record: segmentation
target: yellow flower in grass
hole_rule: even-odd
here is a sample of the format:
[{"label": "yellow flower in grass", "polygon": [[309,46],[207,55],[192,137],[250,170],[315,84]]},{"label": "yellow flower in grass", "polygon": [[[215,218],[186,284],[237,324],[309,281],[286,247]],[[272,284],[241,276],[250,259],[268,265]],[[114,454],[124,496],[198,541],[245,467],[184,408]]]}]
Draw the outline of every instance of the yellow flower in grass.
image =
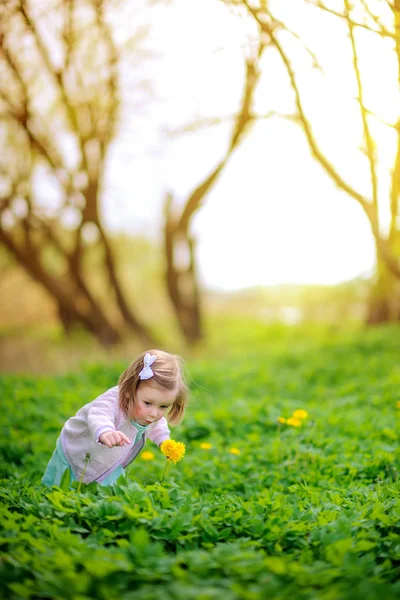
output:
[{"label": "yellow flower in grass", "polygon": [[292,417],[290,418],[288,418],[286,422],[289,425],[295,427],[299,427],[302,425],[302,421],[299,419]]},{"label": "yellow flower in grass", "polygon": [[230,448],[230,453],[235,455],[239,455],[241,452],[240,450],[234,447]]},{"label": "yellow flower in grass", "polygon": [[152,460],[156,457],[155,456],[152,452],[148,451],[144,451],[141,455],[141,459],[146,461],[151,460]]},{"label": "yellow flower in grass", "polygon": [[302,409],[298,409],[293,412],[292,417],[296,419],[307,419],[308,417],[308,412]]},{"label": "yellow flower in grass", "polygon": [[280,423],[283,424],[287,422],[287,420],[283,417],[279,416],[277,420],[279,424]]},{"label": "yellow flower in grass", "polygon": [[399,408],[400,410],[400,401],[397,401],[397,405],[396,403],[397,408]]},{"label": "yellow flower in grass", "polygon": [[183,458],[186,449],[184,444],[181,442],[177,442],[173,440],[169,439],[163,442],[160,446],[162,452],[169,462],[173,462],[175,464]]},{"label": "yellow flower in grass", "polygon": [[200,444],[200,448],[205,449],[203,450],[208,450],[212,448],[212,445],[210,443],[204,442]]}]

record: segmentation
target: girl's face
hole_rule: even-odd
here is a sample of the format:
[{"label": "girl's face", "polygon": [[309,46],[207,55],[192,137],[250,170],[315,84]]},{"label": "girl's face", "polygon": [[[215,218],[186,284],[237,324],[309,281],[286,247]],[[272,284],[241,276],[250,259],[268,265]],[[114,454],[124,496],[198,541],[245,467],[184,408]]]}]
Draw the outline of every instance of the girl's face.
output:
[{"label": "girl's face", "polygon": [[169,390],[159,387],[148,381],[144,382],[140,382],[136,390],[135,406],[133,408],[133,419],[142,426],[146,426],[161,419],[166,413],[175,401],[176,395],[176,390]]}]

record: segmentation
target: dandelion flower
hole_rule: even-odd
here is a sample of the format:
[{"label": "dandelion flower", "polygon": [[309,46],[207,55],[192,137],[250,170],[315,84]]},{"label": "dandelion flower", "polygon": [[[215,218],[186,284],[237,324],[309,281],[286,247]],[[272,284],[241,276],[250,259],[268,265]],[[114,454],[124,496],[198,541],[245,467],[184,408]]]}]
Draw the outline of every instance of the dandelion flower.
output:
[{"label": "dandelion flower", "polygon": [[298,409],[293,412],[292,417],[296,419],[307,419],[308,417],[308,412],[302,409]]},{"label": "dandelion flower", "polygon": [[204,442],[200,444],[200,448],[205,449],[203,450],[208,450],[212,448],[212,445],[210,443]]},{"label": "dandelion flower", "polygon": [[287,420],[283,417],[279,416],[281,417],[278,417],[277,421],[282,424],[287,422]]},{"label": "dandelion flower", "polygon": [[302,424],[301,420],[293,417],[289,418],[286,420],[287,424],[292,426],[295,427],[300,427]]},{"label": "dandelion flower", "polygon": [[396,403],[397,408],[399,408],[400,410],[400,401],[397,401],[397,405]]},{"label": "dandelion flower", "polygon": [[160,446],[162,452],[169,462],[177,463],[179,461],[183,458],[186,449],[184,444],[181,442],[177,442],[173,440],[169,439],[163,442]]},{"label": "dandelion flower", "polygon": [[241,452],[240,450],[234,447],[233,447],[230,449],[230,453],[235,455],[239,455]]},{"label": "dandelion flower", "polygon": [[152,460],[156,457],[155,456],[152,452],[148,451],[144,451],[141,455],[141,459],[146,461],[151,460]]}]

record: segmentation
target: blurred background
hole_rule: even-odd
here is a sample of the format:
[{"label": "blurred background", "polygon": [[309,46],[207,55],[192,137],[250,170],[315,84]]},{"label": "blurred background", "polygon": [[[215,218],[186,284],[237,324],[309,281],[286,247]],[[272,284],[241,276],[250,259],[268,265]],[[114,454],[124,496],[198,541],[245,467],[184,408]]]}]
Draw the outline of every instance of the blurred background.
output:
[{"label": "blurred background", "polygon": [[250,326],[293,329],[370,327],[400,319],[400,5],[389,0],[168,0],[3,0],[0,7],[0,371],[60,372],[77,367],[82,361],[132,357],[136,351],[157,346],[189,355],[229,343],[236,330]]}]

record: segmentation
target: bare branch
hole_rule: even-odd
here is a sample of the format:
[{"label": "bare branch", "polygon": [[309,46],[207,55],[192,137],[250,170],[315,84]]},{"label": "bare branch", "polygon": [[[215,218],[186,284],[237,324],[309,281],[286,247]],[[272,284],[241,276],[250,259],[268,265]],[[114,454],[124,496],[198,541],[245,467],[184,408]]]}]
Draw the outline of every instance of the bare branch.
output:
[{"label": "bare branch", "polygon": [[52,77],[58,88],[72,128],[78,140],[81,152],[81,159],[86,170],[88,170],[88,166],[85,152],[84,141],[75,110],[71,103],[70,99],[68,95],[65,83],[65,70],[58,71],[52,63],[49,53],[41,38],[33,21],[22,3],[20,11],[27,27],[34,39],[48,73]]},{"label": "bare branch", "polygon": [[187,201],[181,216],[177,225],[177,229],[181,231],[186,231],[192,215],[199,207],[202,200],[217,178],[229,159],[234,150],[238,145],[244,133],[252,121],[251,108],[256,87],[260,74],[258,66],[263,51],[265,47],[265,42],[260,39],[256,58],[246,60],[246,76],[244,92],[242,98],[240,110],[237,116],[235,126],[225,155],[207,178],[192,193]]},{"label": "bare branch", "polygon": [[[366,113],[366,114],[371,116],[381,123],[383,125],[388,128],[397,130],[400,124],[396,123],[392,123],[388,122],[381,117],[376,114],[375,112],[370,109],[364,104],[364,109]],[[358,98],[353,98],[357,101],[358,101]]]},{"label": "bare branch", "polygon": [[[63,161],[60,155],[52,144],[44,144],[32,126],[34,121],[29,106],[29,94],[28,85],[22,76],[20,68],[16,60],[6,46],[4,36],[2,40],[1,50],[6,63],[18,82],[20,87],[22,97],[20,109],[15,108],[11,105],[9,100],[1,90],[0,94],[8,106],[8,113],[22,128],[26,133],[32,145],[49,163],[54,170],[62,166]],[[48,141],[51,139],[50,133],[46,136]]]},{"label": "bare branch", "polygon": [[[397,121],[397,149],[392,170],[391,183],[390,205],[391,213],[390,236],[390,240],[394,245],[396,235],[399,235],[400,227],[398,221],[400,210],[400,117]],[[397,62],[397,81],[398,89],[400,89],[400,0],[395,0],[394,6],[391,6],[393,13],[395,22],[396,40],[395,47]]]},{"label": "bare branch", "polygon": [[[310,57],[312,59],[312,63],[315,68],[322,72],[323,70],[317,56],[298,34],[291,29],[286,24],[272,16],[270,12],[265,7],[265,14],[269,15],[270,21],[270,26],[272,31],[276,32],[280,30],[288,33],[298,41],[303,47],[306,52]],[[248,2],[244,2],[247,8]],[[268,25],[264,22],[266,27]]]},{"label": "bare branch", "polygon": [[119,106],[117,101],[117,97],[118,61],[118,56],[117,51],[110,29],[106,24],[104,10],[104,0],[99,0],[98,5],[98,11],[96,12],[97,22],[100,29],[106,42],[109,57],[108,62],[108,77],[107,81],[108,87],[108,112],[107,125],[100,136],[102,152],[102,158],[108,145],[115,133],[116,119],[117,113]]},{"label": "bare branch", "polygon": [[[14,189],[3,188],[11,195],[2,201],[1,210],[9,206],[16,219],[14,224],[9,224],[0,240],[15,256],[25,270],[45,287],[58,304],[60,317],[67,331],[74,322],[80,322],[104,343],[115,342],[120,339],[119,325],[123,322],[149,343],[152,337],[136,318],[125,300],[112,258],[109,241],[102,226],[98,208],[99,191],[108,145],[114,135],[120,90],[118,78],[120,56],[115,47],[105,12],[105,0],[88,0],[82,10],[80,0],[58,0],[56,8],[61,12],[61,32],[55,28],[56,41],[64,48],[64,57],[59,61],[53,56],[52,47],[42,35],[42,20],[48,17],[47,9],[35,11],[37,5],[23,0],[13,0],[15,7],[13,19],[7,21],[7,35],[0,30],[2,47],[1,74],[6,73],[7,79],[0,91],[1,117],[15,157],[2,157],[8,180],[15,184]],[[113,325],[98,299],[84,268],[90,248],[84,244],[82,233],[86,221],[95,222],[101,234],[99,242],[104,267],[113,273],[109,277],[118,300],[110,309],[118,326]],[[19,175],[30,193],[36,172],[42,174],[43,165],[46,170],[45,176],[58,178],[59,188],[54,206],[48,207],[45,199],[27,197],[27,213],[17,215],[13,200],[22,196],[17,189]],[[78,221],[75,227],[72,251],[67,244],[62,222],[64,210],[68,206],[76,208]],[[41,260],[41,253],[49,247],[64,261],[57,276]],[[42,83],[51,88],[44,98]],[[25,169],[26,157],[30,153],[33,158]],[[66,157],[73,143],[75,148]],[[57,214],[49,220],[47,214]],[[85,18],[85,27],[79,20]]]},{"label": "bare branch", "polygon": [[[350,195],[360,204],[370,219],[371,205],[367,198],[359,193],[344,180],[324,154],[319,147],[312,131],[310,123],[305,113],[302,102],[299,86],[291,63],[282,46],[275,35],[271,32],[269,32],[270,37],[282,60],[287,70],[292,87],[295,94],[295,99],[298,112],[299,121],[304,131],[312,153],[317,160],[328,174],[332,177],[337,186]],[[262,29],[263,23],[257,10],[253,9],[250,5],[246,3],[247,8],[251,14],[257,21]]]},{"label": "bare branch", "polygon": [[166,134],[171,138],[179,137],[183,134],[187,133],[191,133],[218,125],[228,123],[232,123],[236,119],[236,115],[232,115],[224,117],[212,117],[199,119],[181,127],[173,128],[175,129],[166,130]]},{"label": "bare branch", "polygon": [[372,20],[376,25],[380,34],[384,34],[386,33],[386,29],[382,23],[381,22],[378,16],[374,14],[366,1],[367,0],[361,0],[361,2],[366,12]]},{"label": "bare branch", "polygon": [[[172,130],[166,131],[167,135],[172,138],[178,137],[186,133],[193,133],[199,130],[207,129],[222,124],[234,122],[237,118],[236,114],[224,117],[213,117],[200,119],[179,128],[176,128]],[[254,121],[268,120],[269,119],[275,117],[291,120],[296,120],[295,115],[284,114],[274,111],[270,111],[263,115],[250,112],[249,116],[249,120]]]},{"label": "bare branch", "polygon": [[[31,126],[33,122],[27,107],[24,112],[17,112],[9,105],[7,112],[7,116],[15,121],[20,126],[27,136],[33,148],[46,159],[55,172],[63,165],[63,161],[55,148],[50,149],[50,144],[45,145]],[[7,99],[0,90],[0,95],[6,102]]]},{"label": "bare branch", "polygon": [[365,142],[366,142],[366,153],[369,164],[372,189],[372,201],[376,214],[378,213],[378,191],[376,169],[376,159],[374,145],[370,131],[367,115],[364,105],[364,94],[359,65],[359,61],[357,51],[354,33],[354,27],[351,21],[349,4],[348,0],[345,0],[346,20],[348,24],[349,35],[351,43],[354,71],[357,80],[358,96],[358,100],[363,126]]},{"label": "bare branch", "polygon": [[[396,39],[396,34],[390,31],[380,24],[379,28],[377,29],[366,24],[361,22],[352,20],[351,22],[353,27],[357,27],[373,33],[378,34],[384,37]],[[320,0],[305,0],[311,5],[335,16],[342,19],[346,18],[345,14],[328,7]]]}]

